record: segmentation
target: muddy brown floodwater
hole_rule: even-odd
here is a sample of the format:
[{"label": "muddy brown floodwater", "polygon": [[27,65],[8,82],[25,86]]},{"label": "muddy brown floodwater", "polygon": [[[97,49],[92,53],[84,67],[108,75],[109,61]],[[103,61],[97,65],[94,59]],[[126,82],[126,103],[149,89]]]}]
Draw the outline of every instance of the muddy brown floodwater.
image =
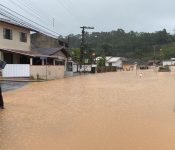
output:
[{"label": "muddy brown floodwater", "polygon": [[134,72],[130,72],[108,73],[92,75],[81,76],[59,80],[40,83],[32,83],[20,89],[4,93],[6,110],[0,110],[0,150],[174,150],[175,148],[175,75],[168,73],[162,73],[156,74],[150,71],[143,72],[143,78],[139,79]]}]

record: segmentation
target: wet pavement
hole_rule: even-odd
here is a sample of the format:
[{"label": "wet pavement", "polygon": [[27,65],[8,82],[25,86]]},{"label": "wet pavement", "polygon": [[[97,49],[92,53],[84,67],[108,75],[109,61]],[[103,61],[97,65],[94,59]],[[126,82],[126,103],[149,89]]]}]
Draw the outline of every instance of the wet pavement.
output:
[{"label": "wet pavement", "polygon": [[107,73],[101,74],[80,76],[53,81],[37,83],[31,83],[17,90],[3,93],[6,110],[0,110],[0,150],[174,150],[175,145],[174,141],[175,137],[175,76],[168,73],[162,73],[156,74],[152,72],[144,72],[142,80],[136,76],[135,72],[122,72],[118,73]]},{"label": "wet pavement", "polygon": [[2,87],[2,91],[4,92],[12,90],[17,90],[15,89],[21,88],[26,85],[27,85],[27,82],[21,82],[7,81],[0,81],[1,87]]}]

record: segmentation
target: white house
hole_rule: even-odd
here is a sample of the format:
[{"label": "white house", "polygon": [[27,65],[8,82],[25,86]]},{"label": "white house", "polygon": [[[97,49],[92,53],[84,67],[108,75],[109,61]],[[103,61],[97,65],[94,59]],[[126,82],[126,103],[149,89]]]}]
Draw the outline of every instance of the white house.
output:
[{"label": "white house", "polygon": [[121,57],[107,57],[106,62],[106,66],[111,66],[119,68],[123,68],[122,67],[123,58]]},{"label": "white house", "polygon": [[[106,59],[106,63],[105,66],[111,66],[119,68],[122,68],[123,62],[122,64],[123,60],[124,60],[126,59],[122,57],[118,57],[106,56],[105,59]],[[101,59],[103,57],[97,57],[96,60],[97,61]]]}]

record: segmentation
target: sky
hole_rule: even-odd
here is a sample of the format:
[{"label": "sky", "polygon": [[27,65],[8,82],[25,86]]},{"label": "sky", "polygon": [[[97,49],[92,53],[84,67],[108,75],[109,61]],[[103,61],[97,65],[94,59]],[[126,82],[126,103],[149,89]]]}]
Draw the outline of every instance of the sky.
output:
[{"label": "sky", "polygon": [[132,30],[139,32],[153,32],[161,30],[164,28],[169,32],[174,34],[175,24],[175,10],[174,8],[175,4],[175,0],[131,0],[0,0],[0,4],[2,4],[15,11],[40,24],[49,28],[50,29],[55,31],[61,35],[65,36],[69,34],[80,34],[81,32],[80,26],[91,26],[95,28],[94,30],[90,30],[89,32],[96,32],[118,30],[116,29],[121,28],[128,32]]}]

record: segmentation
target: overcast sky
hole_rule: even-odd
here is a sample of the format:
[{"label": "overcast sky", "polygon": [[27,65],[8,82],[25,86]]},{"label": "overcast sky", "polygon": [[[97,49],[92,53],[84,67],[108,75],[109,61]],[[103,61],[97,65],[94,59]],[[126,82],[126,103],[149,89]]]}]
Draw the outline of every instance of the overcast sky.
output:
[{"label": "overcast sky", "polygon": [[[151,32],[157,31],[166,28],[168,32],[174,33],[175,25],[175,1],[173,0],[125,0],[0,0],[0,3],[24,15],[33,20],[54,30],[62,35],[67,35],[71,33],[76,34],[81,33],[80,26],[84,25],[89,26],[94,26],[96,29],[92,31],[108,31],[115,30],[121,28],[127,31],[134,30],[134,31]],[[53,28],[53,18],[55,18],[55,24]]]}]

